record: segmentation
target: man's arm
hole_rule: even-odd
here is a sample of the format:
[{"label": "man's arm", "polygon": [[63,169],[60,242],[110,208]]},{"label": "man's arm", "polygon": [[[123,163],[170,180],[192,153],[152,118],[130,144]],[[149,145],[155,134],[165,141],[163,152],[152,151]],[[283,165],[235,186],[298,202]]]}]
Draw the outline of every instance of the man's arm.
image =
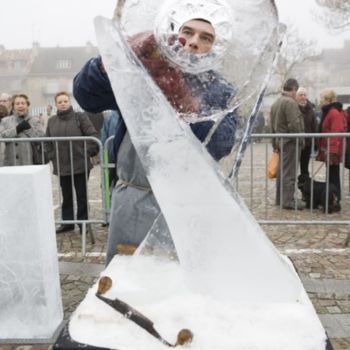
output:
[{"label": "man's arm", "polygon": [[81,107],[86,111],[96,113],[101,112],[105,110],[118,108],[108,76],[104,69],[101,57],[100,57],[90,59],[75,77],[73,83],[73,95]]},{"label": "man's arm", "polygon": [[[199,84],[199,89],[205,88],[203,95],[202,108],[205,115],[209,115],[216,110],[226,110],[232,101],[236,93],[236,89],[217,73],[213,71],[208,71],[202,79],[192,78],[191,84],[195,86]],[[237,116],[235,112],[228,112],[211,137],[206,147],[211,156],[217,161],[230,153],[235,142],[235,137],[237,126]],[[203,142],[214,124],[214,121],[205,121],[190,125],[193,132],[200,141]],[[202,84],[204,80],[207,84]]]}]

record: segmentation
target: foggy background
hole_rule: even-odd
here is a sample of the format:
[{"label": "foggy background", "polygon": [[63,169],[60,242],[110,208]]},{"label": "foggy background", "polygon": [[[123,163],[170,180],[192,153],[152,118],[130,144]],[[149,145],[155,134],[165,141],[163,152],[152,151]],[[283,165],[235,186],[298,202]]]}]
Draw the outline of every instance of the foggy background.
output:
[{"label": "foggy background", "polygon": [[[29,48],[35,40],[42,46],[76,46],[85,45],[88,40],[96,45],[93,23],[93,18],[98,15],[102,15],[106,17],[111,17],[117,0],[62,0],[58,1],[50,0],[12,0],[2,3],[2,18],[0,22],[0,30],[1,36],[0,45],[4,45],[7,49]],[[341,47],[344,38],[350,39],[350,31],[336,35],[330,35],[324,25],[317,23],[315,16],[321,10],[316,5],[314,0],[276,0],[281,22],[294,25],[299,29],[301,35],[306,38],[316,40],[319,46],[326,47]]]}]

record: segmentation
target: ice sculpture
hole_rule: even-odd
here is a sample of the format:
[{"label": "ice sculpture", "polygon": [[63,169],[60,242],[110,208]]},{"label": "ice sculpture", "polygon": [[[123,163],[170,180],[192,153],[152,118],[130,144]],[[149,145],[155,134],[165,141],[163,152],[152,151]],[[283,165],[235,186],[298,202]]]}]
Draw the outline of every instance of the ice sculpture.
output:
[{"label": "ice sculpture", "polygon": [[[126,2],[121,0],[116,12],[117,24],[102,18],[95,20],[102,57],[130,135],[162,212],[156,219],[147,237],[134,257],[118,256],[108,266],[102,275],[111,279],[102,300],[96,293],[96,284],[89,292],[72,317],[69,330],[74,340],[85,344],[129,350],[138,348],[165,349],[163,338],[172,344],[179,329],[186,328],[193,332],[192,349],[325,349],[326,335],[291,263],[274,248],[241,200],[231,183],[232,176],[227,177],[190,130],[189,122],[215,121],[213,128],[219,126],[227,113],[235,113],[241,122],[237,132],[237,142],[229,157],[229,173],[235,174],[257,109],[264,90],[264,81],[278,43],[276,10],[273,1],[178,0],[165,2],[132,0]],[[224,81],[235,88],[236,92],[225,108],[200,109],[184,112],[185,106],[176,104],[166,85],[175,81],[168,78],[175,68],[181,70],[177,77],[197,81],[199,88],[211,83],[206,72],[215,67]],[[177,35],[179,28],[190,18],[209,19],[215,25],[219,45],[201,56],[194,56],[181,49],[184,44]],[[138,48],[130,38],[154,29],[158,46],[141,43]],[[148,59],[162,63],[162,74],[154,75],[156,68]],[[148,56],[145,60],[140,53],[144,48]],[[171,63],[168,67],[163,58],[164,54]],[[228,56],[230,60],[226,70],[224,60]],[[213,134],[209,132],[207,139],[208,145]],[[175,95],[182,92],[173,88]],[[156,12],[162,14],[156,19]]]},{"label": "ice sculpture", "polygon": [[63,314],[59,276],[52,200],[51,179],[49,166],[19,166],[17,167],[0,167],[0,320],[0,341],[7,339],[27,339],[31,341],[49,339],[53,336],[63,319]]},{"label": "ice sculpture", "polygon": [[[188,282],[194,290],[220,298],[251,301],[297,301],[302,288],[300,282],[283,260],[252,217],[237,200],[237,194],[231,194],[232,186],[226,185],[221,171],[192,133],[186,120],[197,122],[204,118],[215,120],[214,129],[230,113],[235,112],[242,127],[236,132],[243,135],[257,96],[278,44],[276,10],[270,1],[250,1],[241,6],[235,1],[229,3],[222,0],[168,1],[161,10],[151,1],[130,1],[126,3],[121,21],[121,28],[114,27],[110,21],[101,19],[96,20],[100,50],[119,106],[124,113],[125,122],[171,233],[179,260]],[[158,79],[153,80],[151,64],[140,56],[140,52],[149,52],[149,46],[130,49],[127,40],[139,31],[146,32],[154,27],[160,53],[151,54],[157,58],[164,53],[172,63],[186,73],[201,86],[209,85],[207,70],[215,64],[215,70],[221,74],[221,81],[235,87],[238,91],[224,109],[207,109],[178,115],[180,107],[175,104],[160,79],[166,79],[167,71]],[[181,18],[186,21],[190,18],[204,18],[214,24],[218,41],[210,52],[199,56],[199,69],[196,64],[197,55],[188,54],[176,46],[177,32],[182,23]],[[241,61],[239,66],[227,71],[222,60],[228,54],[233,65],[232,51]],[[158,18],[138,17],[135,12],[142,13],[142,4],[149,4],[145,13],[150,14],[153,5],[161,14]],[[253,43],[250,38],[254,30],[258,31]],[[259,13],[258,22],[248,20]],[[231,22],[231,13],[235,15]],[[239,136],[236,144],[240,144]]]}]

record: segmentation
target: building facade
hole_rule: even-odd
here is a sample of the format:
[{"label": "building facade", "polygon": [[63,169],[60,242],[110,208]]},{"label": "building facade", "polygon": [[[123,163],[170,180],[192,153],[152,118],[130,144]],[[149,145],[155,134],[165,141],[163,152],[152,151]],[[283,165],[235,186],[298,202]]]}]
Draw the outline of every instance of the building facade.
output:
[{"label": "building facade", "polygon": [[[98,54],[98,49],[88,42],[85,47],[52,47],[46,48],[42,47],[37,43],[33,43],[32,48],[23,50],[8,50],[0,46],[0,92],[7,92],[11,94],[24,93],[30,97],[32,113],[37,114],[45,111],[47,104],[54,104],[54,96],[58,91],[62,91],[72,92],[72,82],[74,77],[88,59]],[[73,98],[73,104],[76,104]]]}]

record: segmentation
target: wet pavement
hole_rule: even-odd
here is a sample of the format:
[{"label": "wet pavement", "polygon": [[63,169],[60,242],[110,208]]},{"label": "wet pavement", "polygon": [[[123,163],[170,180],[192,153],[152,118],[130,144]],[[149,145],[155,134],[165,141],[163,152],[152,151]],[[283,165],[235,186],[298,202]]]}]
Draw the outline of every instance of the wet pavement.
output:
[{"label": "wet pavement", "polygon": [[[348,225],[298,225],[263,225],[265,232],[279,250],[293,261],[306,290],[329,336],[335,350],[350,349],[350,249],[348,245]],[[107,233],[108,227],[93,223],[92,227],[95,239],[95,245],[87,238],[86,256],[82,256],[81,237],[78,230],[58,235],[57,242],[64,315],[66,322],[84,297],[87,291],[94,283],[104,267]],[[344,187],[341,213],[326,216],[318,209],[312,214],[306,210],[299,212],[280,210],[273,205],[274,187],[274,180],[268,180],[269,191],[265,190],[265,146],[259,143],[253,147],[257,153],[254,158],[254,185],[250,186],[250,159],[248,151],[240,173],[239,190],[247,205],[251,207],[253,215],[258,219],[280,218],[294,220],[298,219],[307,220],[312,216],[318,220],[346,220],[350,218],[349,173],[347,169],[344,175]],[[90,177],[89,186],[90,209],[94,218],[102,219],[100,181],[99,172],[95,169]],[[52,344],[29,345],[21,344],[1,344],[0,350],[43,350],[49,348]],[[58,191],[54,192],[54,198],[58,198]],[[251,197],[252,187],[255,194]],[[56,207],[56,215],[60,214]]]}]

